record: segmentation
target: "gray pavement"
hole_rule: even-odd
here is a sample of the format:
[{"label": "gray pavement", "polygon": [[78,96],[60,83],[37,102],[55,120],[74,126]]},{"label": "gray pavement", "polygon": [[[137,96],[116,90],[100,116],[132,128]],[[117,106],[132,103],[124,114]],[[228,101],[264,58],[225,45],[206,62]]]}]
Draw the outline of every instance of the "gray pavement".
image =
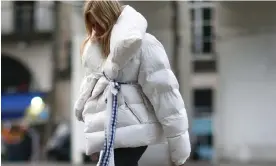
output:
[{"label": "gray pavement", "polygon": [[[20,163],[22,164],[9,164],[5,163],[4,165],[3,163],[0,165],[5,166],[73,166],[73,164],[67,164],[51,163],[52,164],[48,163],[38,163],[26,164]],[[229,163],[227,164],[217,164],[217,166],[275,166],[275,163],[274,165],[268,164],[243,164],[233,163]],[[186,163],[186,166],[213,166],[212,164],[204,163],[200,162],[202,163]],[[140,164],[139,166],[161,166],[159,165],[144,165]],[[79,165],[82,166],[97,166],[94,164],[95,165],[91,164],[90,164],[88,165]],[[167,164],[166,166],[168,166]]]},{"label": "gray pavement", "polygon": [[[158,145],[150,146],[142,157],[140,161],[139,166],[173,166],[170,162],[168,150],[168,148],[166,144],[162,144],[164,145]],[[24,163],[18,164],[6,163],[2,163],[2,166],[73,166],[73,164],[69,164],[65,163],[64,164],[60,163],[36,163],[28,164]],[[251,164],[233,163],[219,163],[221,164],[216,164],[216,166],[276,166],[276,163],[272,164],[268,163],[264,164]],[[214,164],[211,164],[207,162],[200,162],[194,163],[188,162],[184,165],[189,166],[214,166]],[[90,164],[88,165],[79,165],[82,166],[96,166],[96,164]]]}]

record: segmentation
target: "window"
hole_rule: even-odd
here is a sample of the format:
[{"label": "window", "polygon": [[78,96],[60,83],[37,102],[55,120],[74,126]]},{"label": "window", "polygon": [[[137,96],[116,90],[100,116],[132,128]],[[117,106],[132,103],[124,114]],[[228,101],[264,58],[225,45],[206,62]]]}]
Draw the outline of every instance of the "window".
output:
[{"label": "window", "polygon": [[193,53],[199,55],[210,54],[214,52],[214,46],[213,41],[214,37],[212,20],[213,18],[213,8],[210,4],[210,3],[199,2],[197,3],[192,3],[191,8],[190,6],[190,11],[191,27],[192,37],[191,41],[192,41],[191,45],[191,49]]},{"label": "window", "polygon": [[204,61],[196,60],[195,62],[194,60],[192,64],[193,68],[193,72],[198,73],[216,72],[217,68],[217,65],[215,60]]},{"label": "window", "polygon": [[14,4],[14,17],[15,17],[14,21],[15,29],[17,33],[22,33],[24,34],[29,32],[33,30],[34,24],[34,10],[35,2],[33,1],[15,1]]},{"label": "window", "polygon": [[213,90],[211,89],[197,89],[193,90],[194,111],[194,115],[195,117],[210,116],[212,114],[213,110]]},{"label": "window", "polygon": [[193,92],[194,118],[193,116],[191,130],[195,137],[192,145],[192,149],[191,158],[194,160],[211,160],[213,155],[213,130],[212,126],[213,122],[212,123],[213,102],[213,89],[209,88],[205,88],[207,89],[194,89]]},{"label": "window", "polygon": [[203,16],[202,16],[205,22],[206,21],[210,21],[212,18],[211,8],[209,8],[205,7],[204,9],[203,7]]},{"label": "window", "polygon": [[187,2],[192,3],[200,3],[205,2],[203,3],[213,2],[213,1],[199,0],[190,0]]}]

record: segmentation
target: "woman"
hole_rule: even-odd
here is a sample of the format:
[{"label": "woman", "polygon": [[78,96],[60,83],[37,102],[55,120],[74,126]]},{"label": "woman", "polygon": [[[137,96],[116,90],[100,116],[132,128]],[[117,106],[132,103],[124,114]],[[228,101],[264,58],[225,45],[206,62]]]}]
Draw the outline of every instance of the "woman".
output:
[{"label": "woman", "polygon": [[149,145],[168,142],[171,159],[177,166],[183,165],[190,153],[190,144],[188,130],[188,120],[183,100],[179,91],[179,86],[176,78],[171,70],[167,56],[161,43],[153,36],[146,32],[147,26],[147,22],[144,17],[130,6],[122,6],[116,1],[98,1],[86,1],[84,8],[84,17],[88,37],[84,42],[81,52],[82,60],[85,70],[85,76],[81,86],[81,90],[80,95],[75,105],[75,110],[77,118],[85,123],[85,132],[87,144],[87,149],[86,153],[90,155],[101,150],[101,154],[98,165],[103,166],[107,165],[126,166],[138,166],[138,161]]}]

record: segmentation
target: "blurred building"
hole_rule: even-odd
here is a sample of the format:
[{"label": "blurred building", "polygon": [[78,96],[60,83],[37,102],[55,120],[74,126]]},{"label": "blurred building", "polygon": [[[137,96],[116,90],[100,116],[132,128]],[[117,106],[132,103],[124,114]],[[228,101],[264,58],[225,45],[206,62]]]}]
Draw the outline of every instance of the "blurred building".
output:
[{"label": "blurred building", "polygon": [[192,139],[193,151],[191,155],[191,159],[200,160],[212,160],[214,147],[213,146],[213,113],[216,111],[214,106],[216,98],[215,97],[215,93],[217,89],[217,49],[215,43],[215,22],[214,18],[215,10],[215,3],[208,1],[188,1],[189,8],[190,32],[191,38],[190,42],[191,60],[191,72],[190,70],[191,78],[191,93],[190,100],[192,115],[190,119],[191,123],[191,131]]},{"label": "blurred building", "polygon": [[[68,110],[70,109],[69,105],[70,99],[70,63],[71,65],[70,56],[71,39],[70,34],[70,18],[68,17],[70,10],[70,5],[66,6],[66,4],[61,3],[58,14],[55,14],[55,1],[1,1],[1,50],[2,82],[1,86],[2,98],[7,94],[25,94],[25,96],[29,97],[30,93],[37,92],[49,95],[55,85],[57,88],[57,93],[58,103],[63,103],[58,105],[56,109],[58,113],[56,115],[58,119],[69,119]],[[20,105],[21,111],[25,111],[24,107],[29,103],[23,96],[20,100],[26,100],[24,104],[14,98],[9,98],[14,105]],[[58,71],[56,81],[53,83],[54,71]],[[56,19],[58,19],[59,26],[56,25]],[[56,37],[58,33],[59,40],[57,42]]]},{"label": "blurred building", "polygon": [[[36,128],[40,134],[40,138],[44,139],[46,126],[50,124],[53,126],[58,122],[62,120],[70,120],[70,92],[71,58],[71,42],[70,13],[71,5],[64,3],[58,3],[54,1],[1,1],[1,82],[1,123],[7,123],[13,125],[17,122],[16,126],[26,124]],[[53,121],[49,121],[49,112],[54,113]],[[37,148],[34,154],[40,154]]]},{"label": "blurred building", "polygon": [[[1,36],[2,40],[1,44],[2,70],[2,87],[2,91],[16,91],[19,84],[25,84],[32,89],[44,91],[46,92],[51,90],[52,84],[51,80],[52,78],[52,74],[51,69],[53,68],[52,61],[52,35],[54,30],[53,15],[53,3],[49,2],[18,1],[17,1],[1,1]],[[14,81],[17,79],[22,79],[19,81]]]},{"label": "blurred building", "polygon": [[214,136],[216,151],[216,159],[221,160],[251,162],[266,162],[276,163],[276,133],[274,132],[276,128],[275,118],[276,114],[275,110],[276,106],[275,100],[276,92],[276,37],[276,3],[267,1],[241,2],[223,2],[216,3],[216,12],[215,16],[216,24],[216,43],[219,67],[218,78],[218,88],[215,118]]}]

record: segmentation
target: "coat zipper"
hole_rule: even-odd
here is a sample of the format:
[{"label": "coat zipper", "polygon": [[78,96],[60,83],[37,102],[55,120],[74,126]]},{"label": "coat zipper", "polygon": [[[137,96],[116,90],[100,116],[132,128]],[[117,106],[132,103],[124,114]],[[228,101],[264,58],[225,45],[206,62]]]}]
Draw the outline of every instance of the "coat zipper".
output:
[{"label": "coat zipper", "polygon": [[129,106],[127,102],[125,102],[126,107],[127,107],[136,118],[139,122],[141,124],[142,123],[140,119],[138,117],[134,112],[130,106]]}]

